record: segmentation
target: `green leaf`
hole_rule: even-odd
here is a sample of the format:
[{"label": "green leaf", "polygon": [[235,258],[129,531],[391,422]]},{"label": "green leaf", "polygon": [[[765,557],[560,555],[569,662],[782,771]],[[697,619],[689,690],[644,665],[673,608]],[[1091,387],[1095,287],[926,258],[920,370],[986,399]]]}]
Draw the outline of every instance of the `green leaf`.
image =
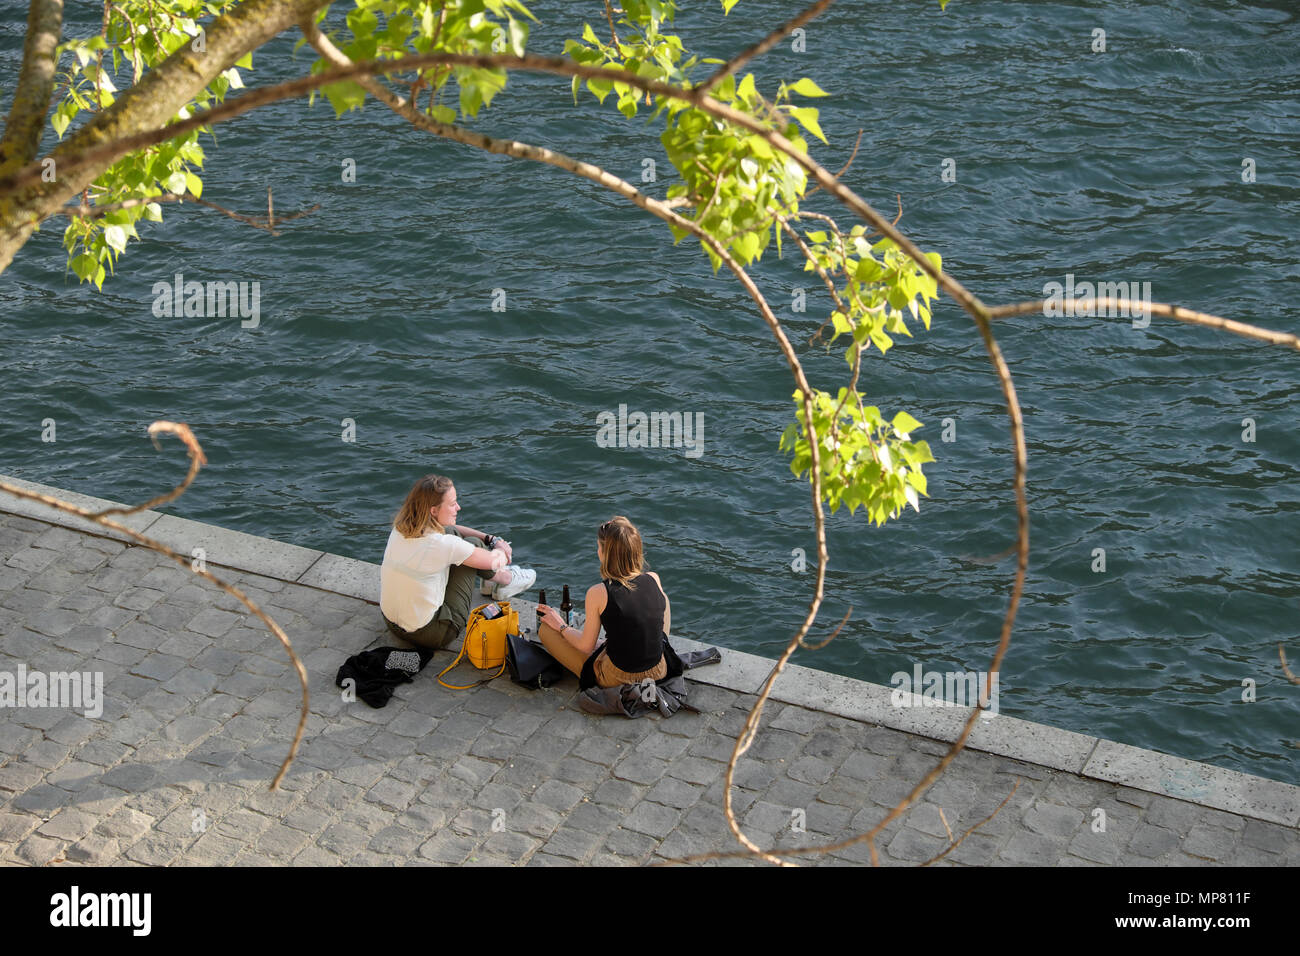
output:
[{"label": "green leaf", "polygon": [[57,135],[61,140],[64,132],[70,123],[73,114],[64,108],[73,105],[68,103],[61,103],[54,113],[51,120],[51,124]]},{"label": "green leaf", "polygon": [[818,109],[810,107],[789,107],[790,114],[807,130],[824,143],[828,142],[825,137],[818,122]]},{"label": "green leaf", "polygon": [[752,98],[756,96],[756,88],[753,74],[749,73],[743,78],[737,91],[737,98],[747,102]]},{"label": "green leaf", "polygon": [[342,81],[337,83],[329,84],[322,87],[322,91],[335,110],[336,115],[340,116],[354,108],[360,108],[364,102],[365,96],[365,91],[360,85],[352,81]]},{"label": "green leaf", "polygon": [[83,253],[71,259],[70,266],[76,275],[83,281],[89,280],[94,274],[98,266],[98,260],[93,256],[88,253]]},{"label": "green leaf", "polygon": [[176,194],[182,194],[186,191],[187,185],[186,173],[183,171],[178,171],[171,174],[161,182],[168,192]]},{"label": "green leaf", "polygon": [[806,77],[787,87],[791,91],[809,97],[821,97],[829,95],[818,86],[814,81]]},{"label": "green leaf", "polygon": [[122,226],[116,225],[109,225],[104,230],[104,239],[108,246],[120,253],[125,250],[127,241],[127,235],[126,231]]},{"label": "green leaf", "polygon": [[197,198],[201,197],[202,189],[203,188],[201,179],[196,175],[187,170],[184,174],[185,177],[186,189]]},{"label": "green leaf", "polygon": [[923,427],[922,423],[918,421],[908,413],[900,411],[896,414],[891,423],[894,429],[901,434],[906,434]]},{"label": "green leaf", "polygon": [[368,9],[354,9],[348,13],[346,18],[348,27],[357,38],[372,35],[378,23],[376,15]]},{"label": "green leaf", "polygon": [[525,55],[529,28],[528,24],[518,20],[510,19],[509,24],[509,40],[511,51],[520,56]]}]

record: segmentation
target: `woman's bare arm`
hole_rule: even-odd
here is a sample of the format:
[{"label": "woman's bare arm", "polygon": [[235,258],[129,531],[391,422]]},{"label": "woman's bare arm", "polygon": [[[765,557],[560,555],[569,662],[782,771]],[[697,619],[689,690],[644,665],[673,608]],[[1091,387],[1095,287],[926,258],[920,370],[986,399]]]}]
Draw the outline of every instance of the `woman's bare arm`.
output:
[{"label": "woman's bare arm", "polygon": [[665,635],[670,634],[671,606],[665,590],[657,573],[652,571],[646,572],[654,579],[665,599],[665,609],[663,619],[663,630]]},{"label": "woman's bare arm", "polygon": [[577,628],[570,626],[566,628],[562,627],[564,621],[552,607],[539,605],[539,611],[546,622],[559,631],[567,642],[589,656],[595,648],[601,627],[600,614],[605,609],[607,598],[605,585],[601,583],[588,588],[585,598],[585,621],[581,632],[576,634]]},{"label": "woman's bare arm", "polygon": [[470,555],[461,564],[479,570],[500,571],[508,563],[505,553],[498,549],[487,550],[489,549],[475,547]]}]

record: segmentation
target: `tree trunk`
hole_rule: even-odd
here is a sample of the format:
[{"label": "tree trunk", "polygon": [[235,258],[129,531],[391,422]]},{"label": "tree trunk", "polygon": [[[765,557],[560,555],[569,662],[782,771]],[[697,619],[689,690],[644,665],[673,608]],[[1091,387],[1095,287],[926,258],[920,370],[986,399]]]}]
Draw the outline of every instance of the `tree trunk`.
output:
[{"label": "tree trunk", "polygon": [[[160,128],[222,71],[323,5],[328,0],[247,0],[213,22],[205,29],[205,52],[195,52],[190,44],[180,49],[124,93],[111,106],[61,143],[51,154],[54,160],[53,181],[22,187],[0,198],[0,272],[6,269],[38,224],[87,187],[101,172],[124,154],[125,150],[88,166],[74,169],[69,162],[65,173],[60,167],[87,149],[145,131]],[[29,74],[30,29],[24,56],[23,75]],[[43,129],[49,93],[41,109],[39,129]],[[21,134],[6,125],[5,142]],[[20,106],[16,96],[14,110]]]}]

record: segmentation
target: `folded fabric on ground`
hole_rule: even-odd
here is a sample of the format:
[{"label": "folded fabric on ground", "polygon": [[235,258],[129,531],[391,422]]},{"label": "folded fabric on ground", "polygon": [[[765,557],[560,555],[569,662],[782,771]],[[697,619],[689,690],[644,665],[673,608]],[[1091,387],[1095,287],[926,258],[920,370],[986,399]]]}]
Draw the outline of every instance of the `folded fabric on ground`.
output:
[{"label": "folded fabric on ground", "polygon": [[715,648],[677,655],[665,639],[665,655],[668,661],[668,674],[659,681],[649,679],[608,688],[590,687],[580,692],[578,700],[579,707],[585,712],[595,714],[621,714],[630,718],[642,717],[655,711],[668,718],[683,708],[692,711],[698,710],[687,702],[688,685],[682,674],[685,669],[721,662],[721,653]]},{"label": "folded fabric on ground", "polygon": [[433,656],[434,651],[426,649],[407,650],[391,647],[380,647],[351,656],[339,669],[336,676],[336,686],[343,687],[346,680],[353,679],[356,696],[375,709],[384,707],[392,696],[396,687],[401,684],[411,682],[415,674],[419,673]]}]

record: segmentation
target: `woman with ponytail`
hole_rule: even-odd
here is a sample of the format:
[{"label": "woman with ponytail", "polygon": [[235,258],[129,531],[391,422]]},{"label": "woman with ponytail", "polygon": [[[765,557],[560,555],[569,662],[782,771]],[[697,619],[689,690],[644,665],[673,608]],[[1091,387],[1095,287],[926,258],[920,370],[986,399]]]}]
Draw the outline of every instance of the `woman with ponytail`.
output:
[{"label": "woman with ponytail", "polygon": [[[597,551],[602,581],[587,589],[585,601],[586,617],[582,630],[568,625],[552,607],[538,605],[539,637],[550,654],[570,671],[579,676],[581,690],[592,686],[613,687],[646,679],[661,680],[668,670],[662,647],[670,628],[670,604],[657,573],[646,570],[640,533],[627,517],[618,515],[601,525],[597,533]],[[597,639],[603,625],[607,640],[597,648]]]}]

